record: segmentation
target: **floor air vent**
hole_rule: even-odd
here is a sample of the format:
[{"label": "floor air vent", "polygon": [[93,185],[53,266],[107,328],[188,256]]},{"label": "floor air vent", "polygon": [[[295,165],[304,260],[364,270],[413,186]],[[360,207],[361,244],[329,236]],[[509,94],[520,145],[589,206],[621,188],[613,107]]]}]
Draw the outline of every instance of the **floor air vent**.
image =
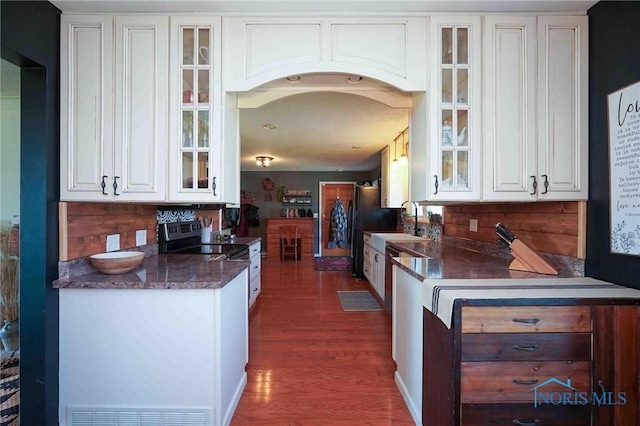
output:
[{"label": "floor air vent", "polygon": [[207,426],[212,424],[211,409],[169,408],[145,407],[129,407],[125,408],[111,407],[74,407],[68,407],[68,426]]}]

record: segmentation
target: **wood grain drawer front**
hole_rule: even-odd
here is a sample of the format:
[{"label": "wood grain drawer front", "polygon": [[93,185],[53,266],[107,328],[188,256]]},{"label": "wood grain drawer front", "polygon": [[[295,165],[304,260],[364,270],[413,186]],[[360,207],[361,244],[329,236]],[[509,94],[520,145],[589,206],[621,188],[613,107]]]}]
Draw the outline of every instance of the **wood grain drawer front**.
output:
[{"label": "wood grain drawer front", "polygon": [[477,334],[463,334],[461,339],[462,351],[462,361],[524,361],[547,360],[558,360],[587,361],[591,359],[591,333],[504,333],[500,334],[484,333]]},{"label": "wood grain drawer front", "polygon": [[542,332],[591,332],[591,308],[587,306],[529,306],[507,307],[477,307],[467,306],[462,308],[462,333],[519,333]]},{"label": "wood grain drawer front", "polygon": [[494,402],[529,402],[533,404],[534,398],[533,387],[545,384],[540,390],[546,392],[566,392],[567,388],[555,382],[544,384],[550,379],[554,378],[559,381],[566,382],[571,379],[571,386],[579,391],[590,392],[590,361],[580,361],[576,362],[566,361],[523,362],[461,362],[461,402],[465,403]]},{"label": "wood grain drawer front", "polygon": [[563,405],[559,406],[547,405],[535,407],[531,404],[463,404],[461,426],[512,426],[516,425],[525,426],[589,426],[591,421],[590,405]]}]

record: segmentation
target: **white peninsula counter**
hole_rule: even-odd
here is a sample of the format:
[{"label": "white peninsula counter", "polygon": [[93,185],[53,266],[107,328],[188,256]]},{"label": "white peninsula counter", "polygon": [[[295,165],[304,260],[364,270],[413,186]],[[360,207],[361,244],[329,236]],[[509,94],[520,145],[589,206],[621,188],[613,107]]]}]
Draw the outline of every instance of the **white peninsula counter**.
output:
[{"label": "white peninsula counter", "polygon": [[59,425],[111,424],[156,424],[223,425],[229,424],[247,381],[245,367],[248,361],[248,261],[239,260],[209,261],[206,256],[160,255],[147,258],[139,268],[128,274],[108,276],[96,272],[72,278],[60,279],[53,284],[59,289]]}]

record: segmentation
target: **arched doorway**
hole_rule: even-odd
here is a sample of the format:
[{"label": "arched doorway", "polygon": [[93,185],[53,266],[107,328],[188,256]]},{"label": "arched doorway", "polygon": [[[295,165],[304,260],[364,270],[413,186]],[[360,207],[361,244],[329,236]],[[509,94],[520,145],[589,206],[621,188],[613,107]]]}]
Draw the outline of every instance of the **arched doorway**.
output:
[{"label": "arched doorway", "polygon": [[[254,91],[238,93],[239,121],[241,141],[241,186],[247,181],[261,182],[268,177],[277,185],[282,184],[290,190],[311,190],[316,232],[314,254],[324,256],[335,251],[326,246],[329,230],[323,220],[323,211],[319,188],[320,181],[354,183],[359,184],[377,182],[380,177],[380,151],[394,140],[409,123],[412,93],[403,92],[385,83],[349,74],[313,74],[300,76],[298,83],[292,83],[286,78],[258,87]],[[256,202],[262,218],[280,216],[282,208],[275,195],[256,193]],[[270,167],[265,168],[255,165],[255,156],[270,155],[275,159]],[[349,83],[357,78],[360,84]],[[399,146],[398,155],[403,151]]]}]

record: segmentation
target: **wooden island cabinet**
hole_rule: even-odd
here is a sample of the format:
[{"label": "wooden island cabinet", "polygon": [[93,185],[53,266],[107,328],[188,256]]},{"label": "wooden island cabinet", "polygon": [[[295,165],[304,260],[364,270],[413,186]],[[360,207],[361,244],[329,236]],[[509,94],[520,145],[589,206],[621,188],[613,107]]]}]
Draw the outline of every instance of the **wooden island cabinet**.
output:
[{"label": "wooden island cabinet", "polygon": [[639,372],[640,356],[640,301],[636,299],[549,299],[535,301],[523,299],[485,300],[456,300],[453,309],[451,328],[429,310],[424,308],[423,393],[422,418],[424,425],[589,425],[596,426],[619,425],[640,426]]},{"label": "wooden island cabinet", "polygon": [[314,256],[314,218],[288,218],[280,217],[276,218],[267,218],[267,260],[281,260],[280,226],[297,226],[300,235],[299,248],[299,259],[305,261],[313,260]]}]

